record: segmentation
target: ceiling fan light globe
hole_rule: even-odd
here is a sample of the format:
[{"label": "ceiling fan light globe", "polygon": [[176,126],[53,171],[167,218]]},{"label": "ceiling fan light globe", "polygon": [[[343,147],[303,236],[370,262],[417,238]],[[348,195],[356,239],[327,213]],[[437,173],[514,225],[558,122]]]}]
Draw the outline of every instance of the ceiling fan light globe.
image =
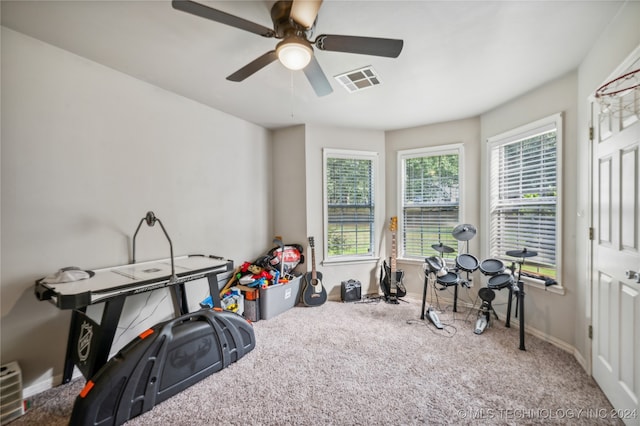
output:
[{"label": "ceiling fan light globe", "polygon": [[291,70],[299,70],[305,68],[311,60],[313,52],[309,45],[296,39],[291,39],[287,40],[284,40],[277,45],[276,52],[281,63],[287,68]]}]

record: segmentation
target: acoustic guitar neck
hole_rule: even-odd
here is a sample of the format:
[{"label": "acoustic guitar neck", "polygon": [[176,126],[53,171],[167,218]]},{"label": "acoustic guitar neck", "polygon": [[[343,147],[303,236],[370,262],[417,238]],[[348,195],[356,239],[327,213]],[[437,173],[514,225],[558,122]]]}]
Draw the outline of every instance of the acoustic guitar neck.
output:
[{"label": "acoustic guitar neck", "polygon": [[317,282],[317,273],[316,268],[315,251],[314,238],[310,236],[309,241],[311,249],[312,270],[311,274],[312,280],[314,284]]}]

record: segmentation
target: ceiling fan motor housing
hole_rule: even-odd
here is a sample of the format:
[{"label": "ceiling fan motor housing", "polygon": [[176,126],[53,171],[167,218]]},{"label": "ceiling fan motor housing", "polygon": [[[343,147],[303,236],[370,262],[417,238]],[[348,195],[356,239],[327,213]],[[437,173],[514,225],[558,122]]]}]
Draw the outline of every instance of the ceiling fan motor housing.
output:
[{"label": "ceiling fan motor housing", "polygon": [[271,10],[271,18],[274,26],[275,38],[281,39],[291,36],[295,36],[307,40],[308,36],[310,36],[311,29],[308,30],[296,22],[290,17],[292,5],[292,0],[278,0],[273,6]]}]

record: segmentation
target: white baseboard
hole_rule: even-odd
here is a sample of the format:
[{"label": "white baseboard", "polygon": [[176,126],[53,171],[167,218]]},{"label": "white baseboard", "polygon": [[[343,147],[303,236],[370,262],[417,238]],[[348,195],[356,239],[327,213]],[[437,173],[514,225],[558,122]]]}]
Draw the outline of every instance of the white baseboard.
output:
[{"label": "white baseboard", "polygon": [[580,366],[591,376],[591,373],[589,369],[590,368],[589,364],[582,354],[576,349],[575,348],[573,354]]},{"label": "white baseboard", "polygon": [[53,378],[42,380],[27,387],[23,388],[23,398],[28,399],[31,397],[50,389],[61,383],[60,378]]},{"label": "white baseboard", "polygon": [[[525,331],[530,334],[559,348],[575,356],[576,351],[575,347],[561,340],[542,332],[539,330],[529,326],[525,326]],[[519,321],[514,322],[516,328],[519,328]]]},{"label": "white baseboard", "polygon": [[[572,345],[568,343],[547,334],[535,328],[525,325],[525,331],[530,334],[561,349],[570,354],[574,357],[580,366],[584,369],[586,373],[590,375],[589,364],[582,354]],[[467,308],[473,308],[473,306],[467,302],[458,299],[458,305]],[[440,302],[445,302],[449,304],[453,304],[453,299],[446,297],[440,297]],[[418,295],[414,293],[411,293],[407,295],[422,301],[422,294]],[[513,328],[519,328],[519,321],[512,321],[511,323]],[[427,302],[430,303],[429,297],[427,297]]]},{"label": "white baseboard", "polygon": [[[49,377],[32,384],[30,386],[23,388],[23,399],[28,399],[36,395],[53,388],[62,384],[62,374],[57,375]],[[78,378],[82,377],[82,373],[75,367],[71,380],[74,380]]]}]

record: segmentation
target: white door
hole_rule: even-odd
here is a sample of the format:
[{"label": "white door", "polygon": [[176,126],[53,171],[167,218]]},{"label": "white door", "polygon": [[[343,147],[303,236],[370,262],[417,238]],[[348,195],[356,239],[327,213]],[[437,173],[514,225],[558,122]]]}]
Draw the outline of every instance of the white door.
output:
[{"label": "white door", "polygon": [[593,104],[594,126],[592,174],[593,178],[592,209],[594,233],[592,256],[592,313],[593,339],[592,354],[593,376],[615,408],[615,414],[629,424],[640,425],[640,280],[631,271],[640,274],[640,89],[629,92],[620,101],[627,107],[617,113],[610,113],[597,102]]}]

